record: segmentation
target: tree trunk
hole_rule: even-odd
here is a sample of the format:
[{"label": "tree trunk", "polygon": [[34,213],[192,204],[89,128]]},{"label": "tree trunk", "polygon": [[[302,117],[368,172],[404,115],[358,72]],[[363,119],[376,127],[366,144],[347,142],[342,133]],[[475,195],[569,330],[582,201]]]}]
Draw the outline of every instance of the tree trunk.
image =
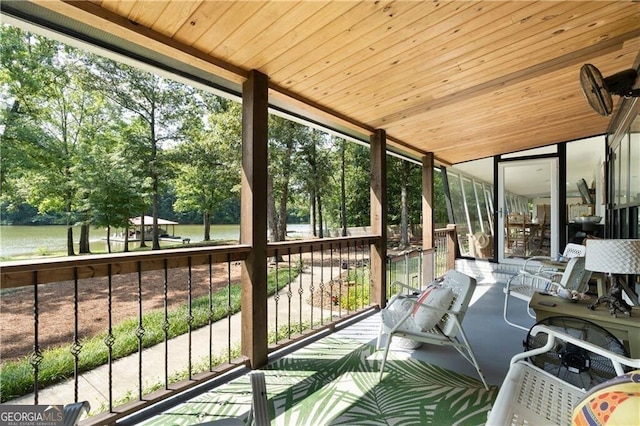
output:
[{"label": "tree trunk", "polygon": [[[278,241],[278,222],[276,219],[276,201],[273,195],[273,178],[270,173],[267,179],[267,224],[269,228],[269,242]],[[285,262],[281,254],[280,256],[275,256],[270,260],[275,263]]]},{"label": "tree trunk", "polygon": [[154,174],[153,189],[153,222],[152,245],[152,250],[159,250],[160,248],[159,240],[158,217],[159,206],[158,183],[158,179],[157,174]]},{"label": "tree trunk", "polygon": [[129,247],[128,249],[129,243],[129,226],[126,226],[125,230],[124,241],[124,252],[129,252]]},{"label": "tree trunk", "polygon": [[317,225],[316,216],[316,202],[315,191],[312,190],[310,196],[310,203],[311,219],[312,233],[314,237],[317,237],[318,233],[316,223]]},{"label": "tree trunk", "polygon": [[319,231],[318,236],[319,234],[319,238],[324,238],[324,230],[323,221],[322,208],[322,204],[321,197],[317,196],[318,215]]},{"label": "tree trunk", "polygon": [[146,238],[145,225],[145,218],[144,214],[145,213],[141,214],[140,234],[140,243],[139,247],[142,248],[147,247],[145,242]]},{"label": "tree trunk", "polygon": [[155,126],[156,120],[156,105],[154,102],[152,105],[150,126],[152,150],[152,167],[151,171],[152,179],[153,196],[152,203],[152,215],[153,219],[152,236],[152,250],[160,250],[158,225],[159,205],[159,174],[158,170],[159,166],[158,161],[158,142],[156,138]]},{"label": "tree trunk", "polygon": [[70,256],[74,256],[75,254],[74,250],[73,237],[73,229],[72,227],[69,223],[67,226],[67,255]]},{"label": "tree trunk", "polygon": [[210,241],[210,232],[211,220],[211,216],[210,212],[204,212],[203,216],[204,232],[204,241]]},{"label": "tree trunk", "polygon": [[408,181],[409,170],[410,164],[406,161],[402,161],[401,184],[401,236],[400,247],[404,248],[409,246],[408,225],[408,187],[407,189]]},{"label": "tree trunk", "polygon": [[288,187],[288,183],[283,190],[280,202],[278,218],[278,241],[286,241],[287,217],[287,211]]},{"label": "tree trunk", "polygon": [[274,242],[278,241],[278,222],[276,216],[275,199],[273,195],[273,177],[269,174],[267,182],[268,187],[267,190],[267,219],[269,230],[269,241]]},{"label": "tree trunk", "polygon": [[79,244],[79,254],[90,254],[90,240],[89,236],[90,230],[89,224],[83,223],[81,226],[81,232]]}]

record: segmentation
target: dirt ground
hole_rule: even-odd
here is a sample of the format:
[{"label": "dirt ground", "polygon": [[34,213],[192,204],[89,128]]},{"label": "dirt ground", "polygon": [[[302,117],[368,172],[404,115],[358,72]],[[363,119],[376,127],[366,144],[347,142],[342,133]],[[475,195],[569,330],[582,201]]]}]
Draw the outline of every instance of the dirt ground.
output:
[{"label": "dirt ground", "polygon": [[[33,350],[35,332],[34,319],[34,287],[26,287],[4,291],[0,298],[0,363],[28,356]],[[63,345],[71,345],[74,339],[74,284],[72,280],[58,283],[38,286],[38,321],[37,332],[40,349]],[[91,336],[107,330],[109,320],[108,309],[108,282],[106,278],[80,280],[78,286],[78,317],[79,337]],[[137,318],[139,310],[138,297],[138,274],[114,275],[112,282],[112,311],[111,324],[115,325],[127,318]],[[164,271],[151,271],[143,274],[142,289],[143,312],[153,309],[162,309],[164,305]],[[169,307],[175,307],[186,303],[188,299],[188,273],[186,269],[169,269],[167,291]],[[192,268],[192,298],[207,295],[209,290],[209,273],[207,265]],[[227,285],[228,273],[226,264],[214,265],[212,285],[214,291]],[[240,278],[240,263],[232,265],[230,270],[231,282],[238,282]]]}]

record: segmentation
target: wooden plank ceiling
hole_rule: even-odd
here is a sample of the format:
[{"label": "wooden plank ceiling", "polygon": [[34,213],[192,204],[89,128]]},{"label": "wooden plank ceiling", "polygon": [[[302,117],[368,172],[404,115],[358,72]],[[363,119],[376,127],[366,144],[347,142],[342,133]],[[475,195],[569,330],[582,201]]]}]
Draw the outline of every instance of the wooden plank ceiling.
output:
[{"label": "wooden plank ceiling", "polygon": [[320,120],[369,132],[379,128],[385,129],[391,144],[413,154],[433,152],[438,160],[451,164],[605,133],[609,120],[591,111],[579,87],[579,68],[585,63],[595,64],[605,76],[637,66],[640,49],[640,2],[628,1],[217,1],[101,0],[68,2],[37,0],[36,4],[176,58],[236,82],[242,82],[252,68],[269,75],[272,99]]}]

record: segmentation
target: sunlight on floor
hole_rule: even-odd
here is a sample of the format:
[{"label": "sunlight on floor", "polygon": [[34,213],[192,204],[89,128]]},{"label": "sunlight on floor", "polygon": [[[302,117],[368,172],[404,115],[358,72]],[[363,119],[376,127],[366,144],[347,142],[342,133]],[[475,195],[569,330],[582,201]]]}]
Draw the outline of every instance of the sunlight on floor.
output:
[{"label": "sunlight on floor", "polygon": [[[473,306],[473,304],[479,300],[485,293],[491,289],[492,285],[480,285],[481,286],[477,286],[470,301],[469,306]],[[493,285],[501,285],[498,283],[494,284]]]}]

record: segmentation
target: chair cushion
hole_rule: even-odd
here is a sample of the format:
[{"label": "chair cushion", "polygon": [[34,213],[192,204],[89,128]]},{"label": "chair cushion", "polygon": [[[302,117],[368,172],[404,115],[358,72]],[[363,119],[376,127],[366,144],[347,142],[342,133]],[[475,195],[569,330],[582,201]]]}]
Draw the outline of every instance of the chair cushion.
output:
[{"label": "chair cushion", "polygon": [[433,329],[437,323],[445,316],[443,312],[426,308],[423,305],[446,310],[449,309],[454,298],[454,295],[450,288],[441,286],[437,284],[430,284],[419,297],[413,309],[412,315],[416,326],[423,331],[427,331]]},{"label": "chair cushion", "polygon": [[[407,311],[403,311],[398,309],[384,309],[380,311],[382,321],[386,327],[390,329],[400,322],[407,313]],[[416,333],[421,331],[419,327],[416,325],[412,316],[409,316],[400,326],[399,330],[412,333]]]},{"label": "chair cushion", "polygon": [[609,380],[594,387],[577,404],[573,412],[573,425],[580,426],[585,425],[640,425],[640,369]]}]

